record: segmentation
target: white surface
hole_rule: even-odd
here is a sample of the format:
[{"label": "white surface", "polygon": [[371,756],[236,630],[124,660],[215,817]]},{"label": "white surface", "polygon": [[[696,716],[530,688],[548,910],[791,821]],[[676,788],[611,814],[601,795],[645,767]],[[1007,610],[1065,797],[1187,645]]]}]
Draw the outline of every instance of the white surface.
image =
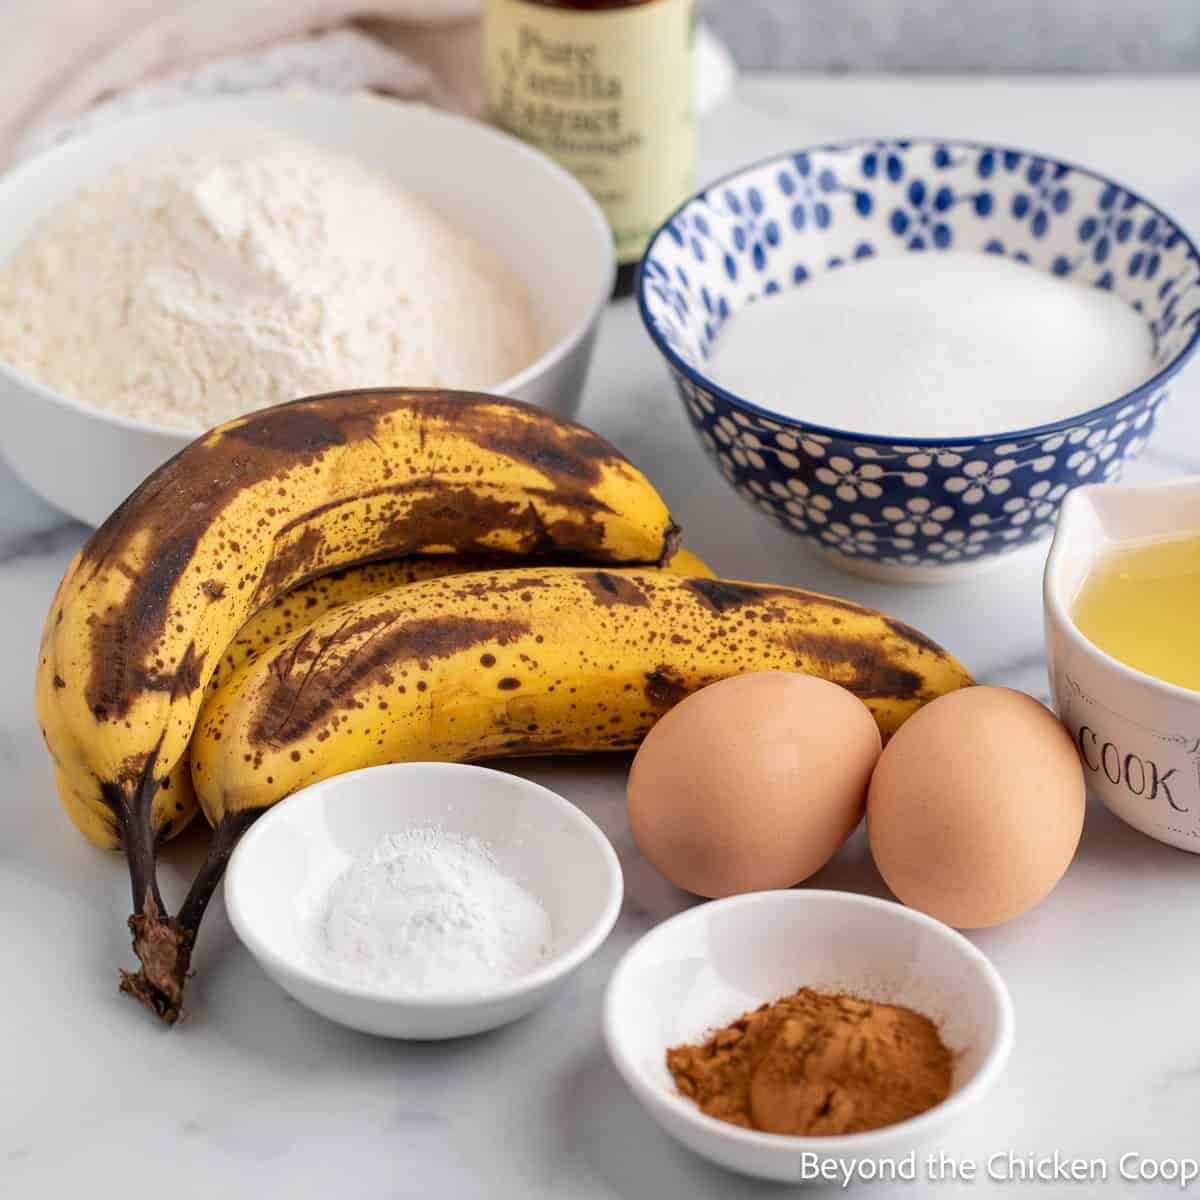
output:
[{"label": "white surface", "polygon": [[1183,480],[1135,485],[1100,485],[1078,489],[1065,499],[1048,562],[1044,585],[1048,661],[1056,709],[1082,750],[1090,786],[1119,817],[1165,843],[1200,855],[1200,693],[1146,675],[1105,654],[1080,632],[1068,615],[1087,574],[1098,559],[1118,544],[1195,533],[1200,511],[1200,476]]},{"label": "white surface", "polygon": [[[55,585],[85,533],[30,496],[0,464],[0,659],[8,666],[0,716],[5,801],[0,807],[0,903],[6,984],[0,991],[6,1086],[0,1088],[0,1182],[11,1197],[127,1197],[131,1180],[158,1181],[177,1200],[286,1194],[292,1200],[445,1196],[517,1200],[774,1200],[789,1193],[726,1173],[684,1150],[650,1121],[605,1057],[600,1030],[601,995],[617,957],[641,932],[694,902],[659,880],[637,854],[624,821],[621,761],[527,763],[521,771],[577,803],[611,836],[626,874],[626,902],[612,937],[539,1013],[496,1033],[442,1045],[392,1043],[344,1031],[291,1002],[236,942],[219,899],[204,922],[189,989],[190,1019],[167,1032],[116,991],[115,967],[129,964],[125,864],[88,846],[58,809],[31,702],[36,640]],[[1107,1185],[928,1182],[870,1192],[873,1196],[1109,1198],[1169,1194],[1116,1176],[1120,1154],[1195,1155],[1200,1089],[1200,960],[1194,948],[1200,913],[1200,859],[1142,836],[1097,804],[1090,807],[1078,857],[1057,891],[1013,925],[972,934],[1011,988],[1019,1032],[1010,1063],[992,1093],[933,1145],[951,1160],[975,1159],[982,1177],[990,1154],[1102,1156],[1112,1177]],[[1127,181],[1194,230],[1200,229],[1200,182],[1191,114],[1200,109],[1200,82],[749,78],[703,129],[701,177],[798,145],[862,134],[943,131],[1062,153]],[[1041,627],[1041,550],[1015,557],[1002,570],[949,586],[912,589],[852,580],[804,551],[792,536],[734,497],[704,456],[630,302],[607,312],[581,415],[653,473],[694,549],[727,575],[803,584],[886,608],[950,647],[981,680],[1048,696]],[[1183,372],[1133,478],[1200,472],[1200,366]],[[886,894],[860,831],[810,886]],[[163,853],[163,888],[177,898],[203,850],[198,830]],[[807,1194],[831,1198],[846,1194],[832,1182]]]},{"label": "white surface", "polygon": [[[385,1036],[428,1039],[455,1037],[495,1028],[532,1011],[603,942],[619,912],[622,893],[621,868],[600,829],[574,806],[545,788],[511,774],[475,766],[423,763],[370,768],[325,780],[299,792],[258,821],[243,838],[231,859],[224,890],[232,925],[265,970],[301,1003],[344,1025]],[[334,981],[312,962],[306,915],[339,876],[390,832],[433,827],[479,839],[494,851],[500,867],[546,906],[555,935],[550,960],[521,978],[498,983],[483,993],[466,990],[439,996],[396,997],[359,983]]]},{"label": "white surface", "polygon": [[717,333],[704,374],[723,388],[770,411],[823,426],[892,438],[970,438],[1033,427],[1072,417],[1111,402],[1149,380],[1157,371],[1148,321],[1114,293],[1050,275],[1028,265],[991,254],[967,251],[938,254],[880,254],[855,263],[852,270],[830,271],[735,311]]},{"label": "white surface", "polygon": [[[680,913],[645,936],[620,960],[605,994],[604,1040],[616,1067],[656,1121],[686,1145],[721,1165],[766,1179],[798,1182],[805,1150],[832,1159],[902,1157],[923,1146],[985,1096],[999,1076],[1012,1048],[1014,1019],[1008,990],[986,957],[963,936],[927,916],[887,901],[842,892],[794,889],[727,898]],[[894,1126],[853,1136],[786,1137],[737,1128],[710,1118],[677,1092],[663,1058],[663,1047],[701,1040],[709,1031],[796,989],[799,981],[820,989],[908,1007],[933,1019],[955,1058],[951,1097],[922,1115]]]},{"label": "white surface", "polygon": [[[582,187],[552,162],[491,128],[422,106],[364,96],[346,97],[299,91],[206,99],[127,119],[36,157],[0,179],[0,258],[13,252],[47,209],[133,154],[216,123],[247,122],[269,126],[366,159],[501,258],[528,290],[543,351],[538,359],[492,389],[566,414],[576,411],[597,325],[614,276],[611,236],[601,211]],[[62,398],[0,363],[0,451],[24,483],[77,519],[98,524],[144,476],[191,440],[192,434],[133,421]],[[246,409],[258,406],[255,397],[246,397]],[[399,382],[381,378],[379,387]]]},{"label": "white surface", "polygon": [[693,85],[693,96],[697,115],[703,117],[725,100],[734,87],[737,76],[737,68],[734,59],[725,45],[705,23],[697,23],[694,46]]}]

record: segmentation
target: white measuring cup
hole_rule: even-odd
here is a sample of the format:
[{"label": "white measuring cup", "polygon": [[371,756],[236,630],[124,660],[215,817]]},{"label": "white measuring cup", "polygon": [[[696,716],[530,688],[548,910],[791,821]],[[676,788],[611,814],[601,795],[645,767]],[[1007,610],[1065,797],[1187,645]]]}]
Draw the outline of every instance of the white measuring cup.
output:
[{"label": "white measuring cup", "polygon": [[[1101,557],[1124,544],[1200,532],[1200,476],[1158,483],[1089,485],[1070,492],[1063,502],[1045,570],[1043,596],[1050,682],[1056,709],[1075,741],[1090,788],[1114,813],[1135,828],[1169,845],[1200,854],[1200,692],[1168,683],[1123,664],[1086,639],[1070,615],[1086,577]],[[1196,612],[1200,627],[1200,597]]]}]

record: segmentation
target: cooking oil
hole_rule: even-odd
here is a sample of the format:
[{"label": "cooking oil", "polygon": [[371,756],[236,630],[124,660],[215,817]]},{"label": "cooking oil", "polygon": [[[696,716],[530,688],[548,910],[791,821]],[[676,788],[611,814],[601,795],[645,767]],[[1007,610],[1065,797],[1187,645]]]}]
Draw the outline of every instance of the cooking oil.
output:
[{"label": "cooking oil", "polygon": [[1078,628],[1095,645],[1128,666],[1178,686],[1200,691],[1200,534],[1119,546],[1102,557],[1087,576],[1076,600],[1072,616]]}]

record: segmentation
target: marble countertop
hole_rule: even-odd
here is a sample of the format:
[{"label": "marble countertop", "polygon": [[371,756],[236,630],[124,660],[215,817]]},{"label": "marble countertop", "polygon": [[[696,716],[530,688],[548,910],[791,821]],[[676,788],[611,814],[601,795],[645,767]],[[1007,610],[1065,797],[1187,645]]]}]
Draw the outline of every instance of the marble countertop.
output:
[{"label": "marble countertop", "polygon": [[[0,904],[5,971],[0,1003],[5,1058],[0,1089],[0,1193],[16,1198],[128,1195],[144,1188],[168,1196],[411,1197],[771,1197],[781,1189],[731,1176],[688,1154],[649,1121],[606,1060],[598,1027],[603,986],[618,956],[644,930],[693,901],[666,885],[640,860],[625,826],[621,762],[532,763],[527,773],[578,802],[610,834],[626,870],[627,902],[610,941],[547,1007],[512,1028],[450,1044],[404,1044],[372,1039],[331,1026],[284,996],[237,944],[218,900],[199,944],[187,1022],[162,1030],[116,991],[115,967],[129,962],[125,864],[86,845],[60,812],[31,708],[31,677],[40,624],[59,576],[86,531],[38,502],[0,465],[0,657],[10,668],[0,696]],[[933,1149],[982,1164],[994,1153],[1105,1157],[1113,1169],[1123,1151],[1159,1159],[1200,1154],[1200,1026],[1195,1017],[1200,985],[1200,860],[1147,839],[1093,805],[1075,865],[1042,907],[1010,926],[972,935],[1009,982],[1019,1027],[1013,1060],[996,1089]],[[861,134],[947,133],[1031,146],[1097,167],[1150,196],[1191,229],[1200,229],[1200,176],[1192,115],[1200,108],[1200,82],[750,77],[704,127],[700,176],[709,177],[772,151]],[[809,556],[793,538],[733,496],[700,451],[629,301],[611,308],[601,336],[581,418],[614,440],[652,475],[687,531],[688,544],[727,576],[777,580],[844,594],[910,621],[952,649],[985,682],[1017,686],[1046,700],[1039,589],[1043,551],[1027,551],[991,574],[948,587],[912,589],[860,582]],[[1200,365],[1182,377],[1134,479],[1200,471]],[[860,832],[812,883],[885,895]],[[177,897],[203,846],[198,828],[164,852],[163,889]],[[1106,1185],[1029,1184],[1038,1197],[1139,1194],[1156,1188],[1113,1180]],[[905,1190],[947,1196],[1028,1190],[1018,1184],[925,1182]]]}]

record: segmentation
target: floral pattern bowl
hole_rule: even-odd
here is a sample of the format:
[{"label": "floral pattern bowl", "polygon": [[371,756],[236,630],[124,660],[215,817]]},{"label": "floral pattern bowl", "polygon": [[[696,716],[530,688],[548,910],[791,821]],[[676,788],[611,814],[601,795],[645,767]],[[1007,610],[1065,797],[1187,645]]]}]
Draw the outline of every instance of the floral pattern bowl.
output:
[{"label": "floral pattern bowl", "polygon": [[[961,140],[856,141],[780,155],[722,179],[690,199],[657,230],[644,256],[637,292],[642,320],[672,373],[692,424],[725,477],[749,501],[856,573],[920,582],[965,572],[1050,536],[1062,497],[1078,484],[1119,479],[1125,463],[1142,452],[1171,379],[1200,343],[1200,251],[1170,218],[1139,195],[1094,172],[1024,151]],[[1142,314],[1150,329],[1157,373],[1143,385],[1077,417],[1032,428],[994,432],[968,439],[895,439],[825,427],[782,416],[719,387],[704,372],[710,350],[724,320],[748,303],[872,255],[976,250],[1013,257],[1046,272],[1110,290]]]}]

